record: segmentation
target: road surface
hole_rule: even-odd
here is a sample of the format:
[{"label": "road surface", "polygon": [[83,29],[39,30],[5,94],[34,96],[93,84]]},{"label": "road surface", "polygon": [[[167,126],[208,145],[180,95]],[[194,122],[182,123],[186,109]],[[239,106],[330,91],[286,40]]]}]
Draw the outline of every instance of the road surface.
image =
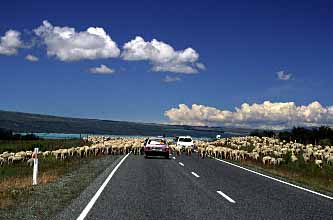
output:
[{"label": "road surface", "polygon": [[[107,184],[94,204],[84,217],[89,220],[96,219],[183,219],[269,219],[333,219],[333,200],[319,196],[255,174],[213,159],[201,159],[195,154],[191,156],[184,155],[169,159],[156,158],[146,159],[142,156],[138,156],[130,154],[119,167],[112,178]],[[86,207],[81,207],[81,211]]]}]

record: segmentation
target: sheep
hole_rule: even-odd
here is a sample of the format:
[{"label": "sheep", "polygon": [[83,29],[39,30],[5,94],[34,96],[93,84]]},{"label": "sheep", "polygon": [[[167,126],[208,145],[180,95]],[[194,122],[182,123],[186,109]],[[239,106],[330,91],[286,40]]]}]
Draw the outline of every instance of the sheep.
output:
[{"label": "sheep", "polygon": [[22,161],[25,159],[21,156],[10,156],[8,159],[8,163],[12,164],[18,162]]},{"label": "sheep", "polygon": [[271,157],[270,156],[266,156],[262,158],[262,161],[264,165],[270,163]]},{"label": "sheep", "polygon": [[192,153],[192,147],[190,146],[186,146],[185,149],[186,154],[190,156]]},{"label": "sheep", "polygon": [[333,164],[333,155],[331,156],[329,156],[326,161],[327,161],[327,164],[332,166]]},{"label": "sheep", "polygon": [[307,163],[310,159],[310,158],[307,154],[303,153],[303,158],[305,163]]},{"label": "sheep", "polygon": [[206,153],[206,148],[202,146],[199,147],[198,145],[198,156],[202,158],[204,158]]},{"label": "sheep", "polygon": [[49,151],[44,151],[46,152],[42,152],[42,154],[44,158],[50,155],[52,153]]},{"label": "sheep", "polygon": [[293,153],[291,156],[291,160],[292,162],[296,162],[298,159]]},{"label": "sheep", "polygon": [[315,164],[319,167],[322,168],[323,161],[321,160],[315,160]]},{"label": "sheep", "polygon": [[28,166],[32,166],[34,163],[34,158],[29,158],[31,159],[27,160],[27,164]]},{"label": "sheep", "polygon": [[277,164],[277,160],[276,159],[272,157],[270,161],[269,160],[270,165],[276,166],[275,165]]},{"label": "sheep", "polygon": [[0,166],[3,166],[5,164],[6,160],[4,158],[0,157]]},{"label": "sheep", "polygon": [[279,165],[285,160],[282,158],[277,158],[276,160],[276,164]]},{"label": "sheep", "polygon": [[182,147],[183,146],[175,146],[175,150],[177,155],[180,156],[181,155]]}]

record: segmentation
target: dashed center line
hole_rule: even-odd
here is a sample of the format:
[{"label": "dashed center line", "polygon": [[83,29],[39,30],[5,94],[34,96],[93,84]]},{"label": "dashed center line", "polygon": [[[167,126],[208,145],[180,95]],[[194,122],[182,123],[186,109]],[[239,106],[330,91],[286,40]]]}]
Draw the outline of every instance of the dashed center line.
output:
[{"label": "dashed center line", "polygon": [[196,173],[192,171],[191,174],[195,176],[197,178],[201,177]]},{"label": "dashed center line", "polygon": [[225,199],[232,203],[235,203],[235,201],[221,191],[217,191],[217,193],[224,197]]},{"label": "dashed center line", "polygon": [[175,160],[177,158],[173,157],[171,158]]},{"label": "dashed center line", "polygon": [[177,162],[182,166],[184,166],[184,164],[180,162]]}]

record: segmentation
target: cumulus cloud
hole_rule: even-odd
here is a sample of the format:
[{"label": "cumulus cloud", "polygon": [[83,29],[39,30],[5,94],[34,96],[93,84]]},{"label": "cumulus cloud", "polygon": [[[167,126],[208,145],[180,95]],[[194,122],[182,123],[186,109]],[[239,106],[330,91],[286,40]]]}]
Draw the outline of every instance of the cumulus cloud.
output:
[{"label": "cumulus cloud", "polygon": [[169,83],[174,82],[181,81],[181,78],[179,77],[174,77],[167,75],[163,80],[164,82]]},{"label": "cumulus cloud", "polygon": [[101,58],[110,58],[119,57],[120,51],[116,44],[111,38],[104,30],[103,28],[97,27],[89,27],[86,31],[76,32],[75,28],[64,26],[65,27],[54,26],[49,22],[45,20],[42,25],[34,30],[34,32],[37,36],[41,37],[43,41],[47,48],[47,54],[50,56],[56,56],[59,60],[64,61],[75,61],[85,59],[91,60]]},{"label": "cumulus cloud", "polygon": [[5,35],[1,37],[0,44],[0,55],[6,55],[8,56],[17,54],[17,49],[23,47],[23,44],[20,38],[21,34],[20,32],[13,30],[8,30],[5,34]]},{"label": "cumulus cloud", "polygon": [[204,68],[203,64],[197,62],[199,58],[199,54],[195,50],[191,48],[187,48],[183,50],[176,51],[173,47],[161,41],[154,39],[151,41],[145,41],[142,37],[138,36],[136,38],[124,44],[123,49],[122,55],[121,55],[124,60],[136,61],[141,60],[145,60],[149,61],[152,65],[152,71],[159,72],[167,72],[184,73],[191,74],[196,73]]},{"label": "cumulus cloud", "polygon": [[279,80],[286,80],[284,81],[289,80],[292,78],[292,74],[288,73],[287,73],[284,71],[279,71],[276,73]]},{"label": "cumulus cloud", "polygon": [[208,106],[193,104],[191,108],[184,104],[180,104],[177,108],[171,108],[164,113],[172,123],[177,124],[219,126],[234,126],[254,128],[273,129],[278,129],[289,128],[293,126],[315,126],[324,125],[333,126],[333,106],[323,107],[320,103],[316,101],[306,105],[297,106],[294,102],[274,102],[266,101],[260,104],[255,103],[251,105],[247,103],[242,104],[240,108],[236,108],[234,111],[223,110]]},{"label": "cumulus cloud", "polygon": [[114,70],[110,68],[105,65],[101,64],[100,67],[96,67],[92,68],[89,69],[89,72],[97,74],[109,74],[114,73]]},{"label": "cumulus cloud", "polygon": [[31,62],[35,62],[39,61],[39,58],[31,54],[29,54],[24,58],[27,60]]}]

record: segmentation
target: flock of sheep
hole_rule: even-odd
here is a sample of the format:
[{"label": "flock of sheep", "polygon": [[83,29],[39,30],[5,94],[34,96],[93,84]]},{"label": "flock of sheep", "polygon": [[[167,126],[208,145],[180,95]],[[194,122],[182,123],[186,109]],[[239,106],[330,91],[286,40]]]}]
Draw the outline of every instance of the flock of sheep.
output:
[{"label": "flock of sheep", "polygon": [[314,163],[322,169],[323,163],[327,163],[328,165],[333,166],[333,146],[323,146],[310,144],[306,145],[294,142],[281,141],[277,139],[265,137],[261,138],[257,137],[248,136],[246,137],[239,137],[225,138],[212,142],[205,142],[201,141],[196,143],[198,150],[198,154],[202,157],[206,156],[232,160],[244,160],[248,159],[260,161],[264,164],[272,165],[275,166],[287,161],[289,155],[289,160],[293,163],[301,159],[306,163]]},{"label": "flock of sheep", "polygon": [[[114,155],[123,154],[127,153],[131,151],[135,154],[141,154],[141,149],[144,143],[144,139],[134,138],[113,138],[101,136],[90,136],[87,141],[92,144],[89,146],[74,147],[66,149],[59,149],[52,151],[38,151],[38,157],[53,157],[58,160],[64,160],[72,158],[80,158],[101,155]],[[21,151],[16,153],[4,152],[0,155],[0,166],[7,165],[12,165],[17,163],[24,162],[31,166],[33,165],[33,159],[34,153],[31,151]]]},{"label": "flock of sheep", "polygon": [[[262,138],[246,136],[248,137],[240,137],[224,138],[213,142],[203,141],[195,141],[195,145],[199,156],[203,158],[208,157],[212,157],[231,160],[245,160],[249,159],[253,160],[260,161],[264,164],[276,166],[286,161],[289,154],[289,160],[292,162],[303,159],[305,163],[315,163],[318,167],[322,167],[324,162],[333,167],[333,146],[305,145],[299,143],[280,141],[277,139],[265,137]],[[65,149],[60,149],[52,151],[46,151],[37,153],[39,157],[53,157],[58,160],[64,160],[72,158],[80,158],[101,155],[119,155],[131,152],[136,155],[141,155],[144,142],[144,138],[113,138],[101,136],[91,136],[86,139],[90,145]],[[0,156],[0,165],[11,165],[16,163],[25,162],[31,166],[33,163],[33,151],[21,151],[16,153],[3,152]],[[179,155],[183,153],[187,155],[191,155],[193,150],[191,146],[185,148],[169,143],[171,151]]]}]

